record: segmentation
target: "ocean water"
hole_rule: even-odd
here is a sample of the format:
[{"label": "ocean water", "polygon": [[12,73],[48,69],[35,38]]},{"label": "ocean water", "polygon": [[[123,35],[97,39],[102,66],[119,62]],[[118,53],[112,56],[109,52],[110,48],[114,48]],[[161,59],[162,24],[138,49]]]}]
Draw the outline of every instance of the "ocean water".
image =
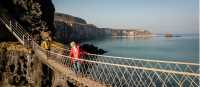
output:
[{"label": "ocean water", "polygon": [[107,51],[108,51],[105,55],[115,56],[126,57],[136,58],[147,59],[165,60],[170,61],[178,61],[187,62],[198,63],[199,61],[199,36],[197,35],[183,35],[180,37],[169,37],[169,38],[161,36],[156,36],[147,38],[143,38],[125,37],[115,37],[109,38],[102,40],[97,40],[85,42],[86,43],[94,44],[95,45]]}]

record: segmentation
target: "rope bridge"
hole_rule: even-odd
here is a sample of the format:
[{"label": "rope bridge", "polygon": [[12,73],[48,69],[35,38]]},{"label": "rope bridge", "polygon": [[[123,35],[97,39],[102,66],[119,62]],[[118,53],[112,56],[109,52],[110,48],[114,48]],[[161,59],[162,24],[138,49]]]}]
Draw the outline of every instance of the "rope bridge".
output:
[{"label": "rope bridge", "polygon": [[[118,87],[172,87],[199,87],[200,78],[199,69],[200,64],[193,63],[177,62],[167,61],[151,60],[134,58],[130,58],[118,57],[102,55],[97,55],[88,53],[83,56],[83,58],[77,60],[79,60],[83,62],[81,66],[81,73],[83,76],[88,78],[94,81],[99,82],[102,84],[107,84],[107,86]],[[20,25],[17,21],[13,20],[10,18],[3,16],[0,19],[0,20],[14,36],[18,39],[20,43],[27,47],[31,47],[34,50],[39,50],[49,56],[47,60],[53,60],[66,68],[62,68],[64,69],[70,69],[66,71],[73,71],[73,69],[69,62],[70,57],[63,54],[64,52],[68,52],[68,50],[64,49],[58,49],[61,53],[53,51],[49,51],[42,48],[38,45],[26,31]],[[75,75],[78,79],[79,75]],[[87,83],[86,80],[85,83]]]}]

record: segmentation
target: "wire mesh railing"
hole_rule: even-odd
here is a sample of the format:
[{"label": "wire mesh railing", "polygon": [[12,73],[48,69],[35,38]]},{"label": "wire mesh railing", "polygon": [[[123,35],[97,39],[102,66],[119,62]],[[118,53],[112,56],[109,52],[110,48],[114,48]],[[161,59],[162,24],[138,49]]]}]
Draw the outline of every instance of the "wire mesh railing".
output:
[{"label": "wire mesh railing", "polygon": [[[126,65],[142,67],[151,68],[153,68],[167,70],[175,71],[180,72],[195,73],[199,73],[199,68],[200,64],[194,63],[183,62],[167,61],[155,60],[151,60],[138,58],[134,58],[118,57],[114,56],[100,55],[88,53],[87,53],[81,57],[84,59],[96,61],[110,63]],[[69,50],[68,49],[60,48],[59,50],[65,51],[66,53],[67,56],[69,52]]]},{"label": "wire mesh railing", "polygon": [[[102,83],[103,84],[110,84],[107,86],[120,87],[161,87],[159,86],[166,87],[199,87],[199,76],[200,78],[199,69],[199,64],[192,63],[178,62],[167,61],[151,60],[132,58],[116,57],[112,56],[98,55],[92,54],[86,53],[88,54],[83,55],[81,59],[75,59],[82,62],[81,63],[80,72],[74,75],[78,78],[79,77],[81,77],[77,74],[79,74],[83,76]],[[15,21],[10,22],[8,18],[4,17],[0,17],[1,21],[12,29],[12,33],[13,31],[19,39],[24,42],[22,44],[28,47],[39,50],[47,55],[48,59],[50,59],[56,61],[56,62],[61,64],[71,71],[77,72],[74,69],[73,64],[70,63],[70,59],[71,59],[66,52],[68,50],[64,50],[60,53],[46,50],[40,47],[23,28]]]},{"label": "wire mesh railing", "polygon": [[[78,59],[83,62],[82,63],[81,68],[82,66],[81,73],[82,74],[86,76],[89,76],[91,79],[102,82],[105,84],[111,84],[111,86],[116,87],[136,87],[134,86],[144,87],[148,86],[149,87],[161,87],[159,86],[168,87],[198,87],[199,85],[199,77],[200,77],[199,73],[197,73],[193,70],[198,70],[199,65],[198,64],[193,66],[191,65],[184,65],[188,67],[184,67],[187,68],[195,68],[196,66],[196,69],[192,70],[189,69],[190,72],[188,72],[180,70],[181,71],[175,70],[167,70],[167,67],[166,69],[152,68],[146,67],[143,65],[144,63],[136,65],[132,65],[132,63],[128,63],[128,62],[128,59],[126,64],[116,63],[107,62],[103,61],[93,60],[89,59],[89,60],[82,58],[84,59]],[[69,56],[66,56],[52,52],[51,54],[52,58],[58,62],[59,62],[67,67],[71,67],[73,69],[70,63],[68,62],[70,58]],[[184,70],[181,66],[177,64],[176,67],[179,67],[183,69]],[[172,65],[168,64],[165,66],[171,66],[172,68]],[[131,61],[129,60],[131,62],[133,62],[133,60]],[[139,61],[134,61],[137,62]]]}]

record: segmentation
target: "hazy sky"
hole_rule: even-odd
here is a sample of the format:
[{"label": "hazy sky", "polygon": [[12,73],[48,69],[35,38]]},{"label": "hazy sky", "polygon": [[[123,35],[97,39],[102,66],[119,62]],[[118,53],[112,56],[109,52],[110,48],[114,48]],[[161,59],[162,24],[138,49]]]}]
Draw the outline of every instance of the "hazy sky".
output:
[{"label": "hazy sky", "polygon": [[199,18],[199,9],[198,4],[199,4],[198,0],[53,0],[53,2],[57,12],[68,14],[75,16],[80,17],[84,19],[89,23],[97,25],[99,27],[121,28],[141,28],[156,33],[163,33],[167,32],[180,33],[191,33],[198,32]]}]

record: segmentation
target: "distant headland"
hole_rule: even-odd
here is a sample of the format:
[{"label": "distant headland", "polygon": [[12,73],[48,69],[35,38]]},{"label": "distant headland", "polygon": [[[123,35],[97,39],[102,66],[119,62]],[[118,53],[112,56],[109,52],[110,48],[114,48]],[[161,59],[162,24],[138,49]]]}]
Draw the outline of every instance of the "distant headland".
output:
[{"label": "distant headland", "polygon": [[76,41],[84,40],[101,38],[113,36],[125,36],[142,37],[151,36],[152,34],[151,32],[143,29],[122,29],[104,28],[100,28],[93,24],[88,24],[87,21],[81,18],[77,17],[75,17],[71,15],[60,13],[55,13],[54,18],[54,22],[56,30],[56,32],[55,37],[59,40],[64,41],[64,40],[68,42],[72,40],[78,40]]}]

